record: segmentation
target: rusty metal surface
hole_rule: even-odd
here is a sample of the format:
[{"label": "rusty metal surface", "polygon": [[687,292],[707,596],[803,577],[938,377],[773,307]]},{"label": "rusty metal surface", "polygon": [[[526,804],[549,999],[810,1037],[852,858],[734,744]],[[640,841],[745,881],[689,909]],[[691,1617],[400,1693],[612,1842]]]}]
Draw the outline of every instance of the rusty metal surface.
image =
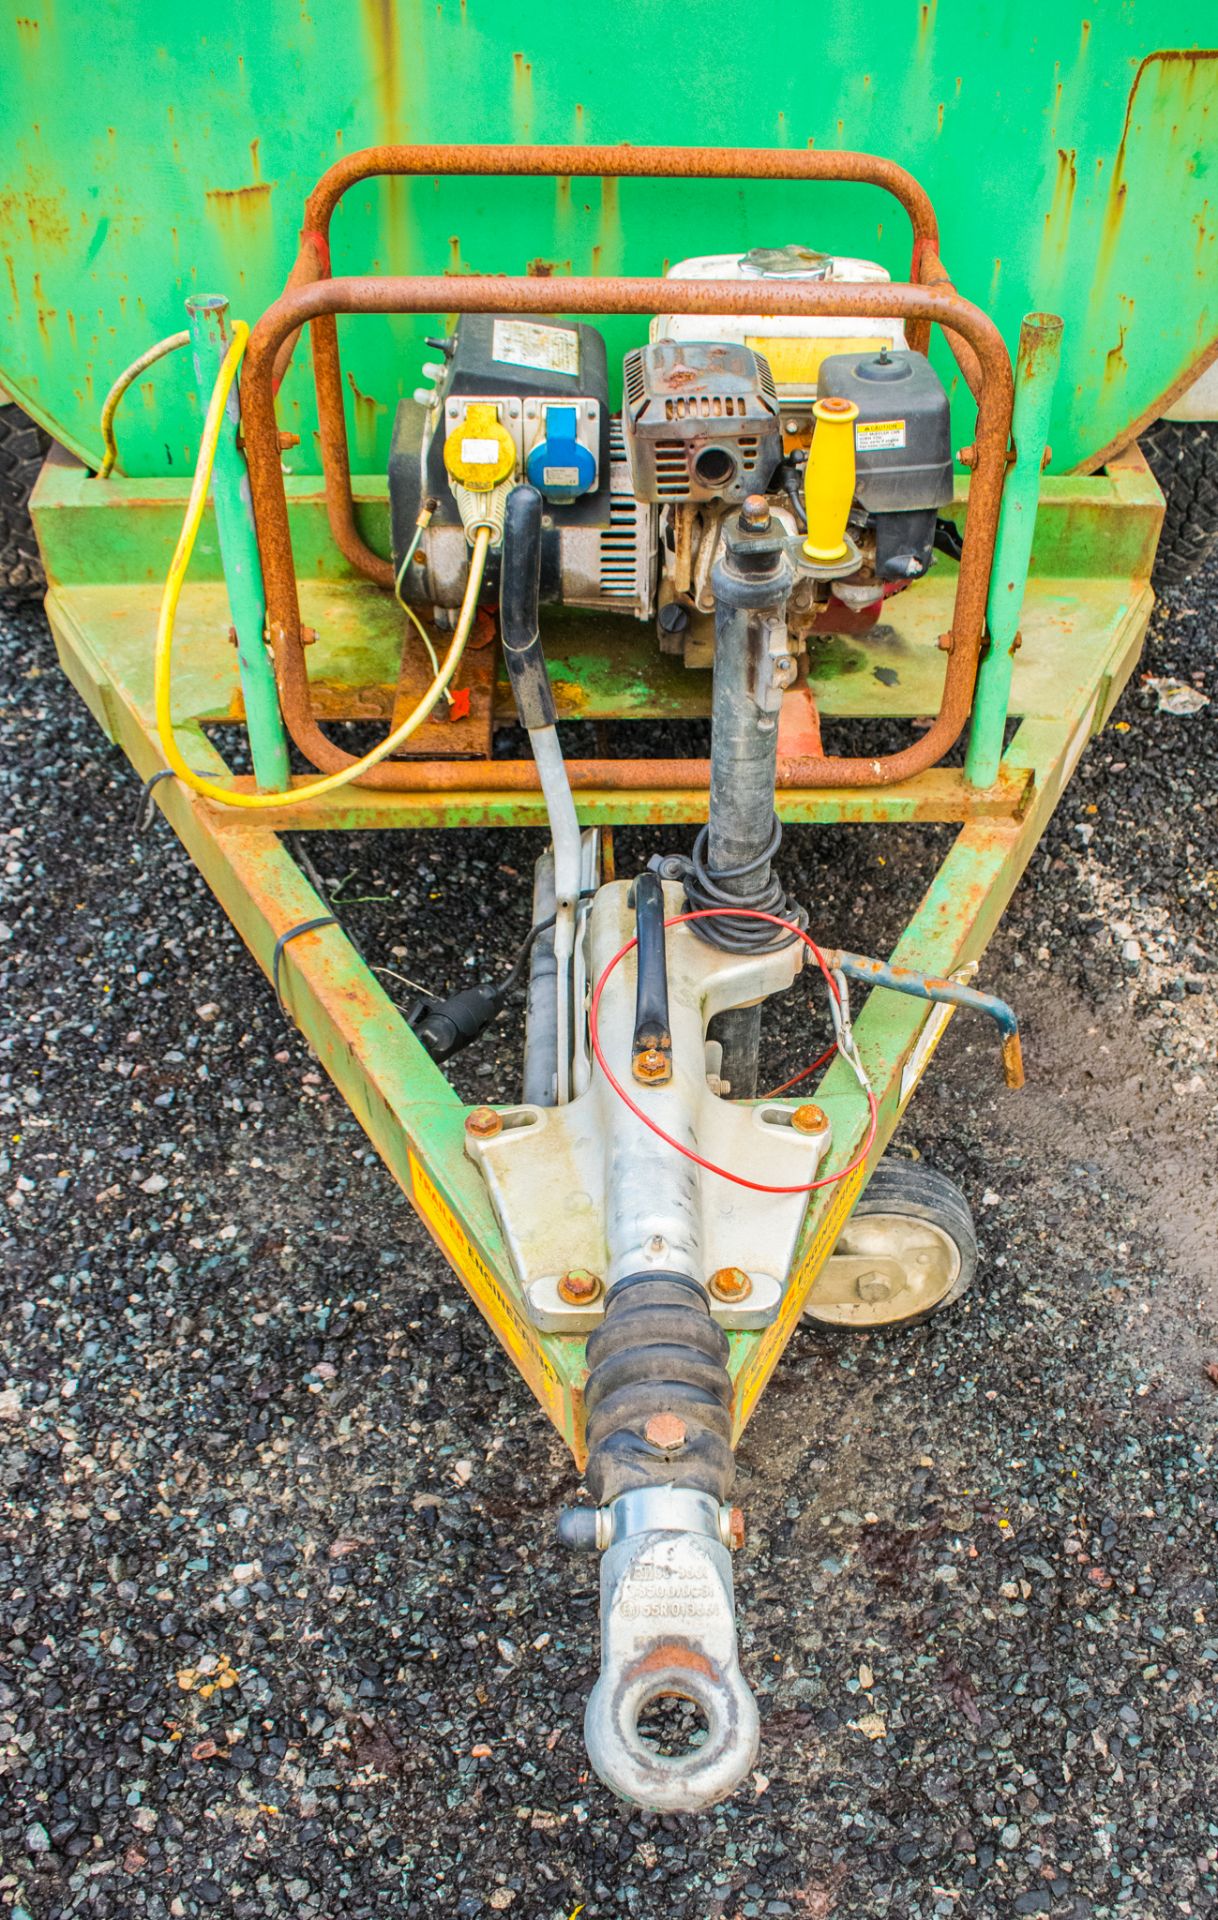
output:
[{"label": "rusty metal surface", "polygon": [[[745,313],[754,294],[742,283],[605,280],[366,278],[319,279],[288,289],[257,323],[246,354],[241,391],[247,457],[267,591],[268,618],[285,717],[295,742],[315,766],[327,772],[351,764],[352,758],[327,740],[316,723],[310,704],[274,403],[275,362],[283,344],[303,323],[343,313],[518,311],[534,313]],[[976,454],[940,715],[915,745],[883,758],[803,757],[783,767],[783,780],[802,787],[874,785],[904,779],[936,764],[957,740],[967,718],[975,678],[1005,464],[1012,398],[1012,372],[1005,345],[989,317],[951,291],[900,284],[804,283],[774,289],[767,302],[775,313],[898,316],[946,327],[972,347],[982,373],[975,442]],[[327,500],[347,534],[359,536],[342,521],[341,500],[350,500],[350,475],[340,411],[323,434],[327,465]],[[615,761],[612,777],[617,784],[679,784],[690,784],[682,762],[669,763],[658,781],[655,762],[639,763],[636,775]],[[337,373],[337,336],[334,328],[314,345],[319,397]],[[408,788],[419,770],[382,762],[360,784]],[[390,564],[369,554],[385,584],[392,585]]]}]

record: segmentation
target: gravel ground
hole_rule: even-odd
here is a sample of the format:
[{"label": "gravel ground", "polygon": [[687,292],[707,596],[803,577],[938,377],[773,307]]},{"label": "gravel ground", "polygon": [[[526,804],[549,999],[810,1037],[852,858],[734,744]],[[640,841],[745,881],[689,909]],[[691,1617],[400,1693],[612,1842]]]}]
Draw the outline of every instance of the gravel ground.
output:
[{"label": "gravel ground", "polygon": [[[856,1341],[799,1333],[739,1456],[750,1543],[736,1565],[744,1663],[763,1713],[759,1771],[735,1801],[697,1820],[629,1813],[587,1776],[579,1725],[596,1658],[595,1568],[551,1544],[553,1510],[577,1490],[568,1459],[334,1095],[162,822],[133,842],[134,778],[60,679],[41,617],[27,613],[4,631],[4,1181],[11,1228],[0,1327],[0,1909],[24,1920],[96,1915],[586,1916],[1195,1915],[1218,1909],[1214,1428],[1218,1290],[1213,1253],[1217,709],[1172,719],[1136,690],[1088,755],[987,962],[986,978],[1025,1014],[1029,1089],[1003,1093],[991,1034],[955,1021],[902,1138],[962,1183],[977,1212],[984,1268],[972,1300],[915,1333]],[[313,845],[368,954],[429,985],[467,979],[524,930],[534,835]],[[910,911],[942,834],[792,833],[788,869],[823,934],[884,951]],[[1157,617],[1147,667],[1213,693],[1218,572]],[[463,1092],[508,1095],[517,1049],[501,1027],[460,1064]],[[774,1065],[808,1048],[789,1006],[774,1025]],[[623,870],[651,843],[621,835]]]}]

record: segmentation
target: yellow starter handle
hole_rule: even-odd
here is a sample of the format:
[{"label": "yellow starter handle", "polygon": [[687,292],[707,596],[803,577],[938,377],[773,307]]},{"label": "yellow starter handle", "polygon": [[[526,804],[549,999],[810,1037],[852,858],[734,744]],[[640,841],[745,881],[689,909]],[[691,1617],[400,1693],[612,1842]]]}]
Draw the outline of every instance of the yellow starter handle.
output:
[{"label": "yellow starter handle", "polygon": [[854,496],[856,471],[854,425],[859,410],[854,403],[843,398],[828,398],[814,402],[813,412],[816,423],[806,465],[804,489],[808,533],[802,551],[813,561],[832,564],[846,555],[845,528]]},{"label": "yellow starter handle", "polygon": [[193,791],[224,806],[247,809],[282,809],[342,788],[387,758],[423,724],[445,692],[459,666],[473,625],[491,536],[489,528],[479,529],[474,539],[464,597],[450,646],[440,669],[427,692],[409,716],[379,744],[349,766],[304,785],[279,792],[238,792],[196,773],[183,758],[174,737],[171,710],[171,654],[177,606],[205,508],[226,404],[249,336],[247,323],[234,321],[233,336],[217,376],[205,418],[191,492],[160,607],[154,657],[154,699],[158,738],[168,766]]}]

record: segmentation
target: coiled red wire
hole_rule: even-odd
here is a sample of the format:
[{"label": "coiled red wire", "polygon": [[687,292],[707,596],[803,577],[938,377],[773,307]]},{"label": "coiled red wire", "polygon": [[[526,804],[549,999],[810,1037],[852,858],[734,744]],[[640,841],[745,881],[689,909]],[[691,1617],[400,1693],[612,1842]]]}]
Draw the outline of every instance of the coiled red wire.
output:
[{"label": "coiled red wire", "polygon": [[[637,946],[637,938],[632,938],[612,956],[594,985],[589,1014],[589,1034],[593,1053],[609,1084],[631,1112],[659,1139],[705,1170],[732,1183],[757,1192],[776,1194],[806,1193],[835,1184],[863,1165],[874,1143],[878,1125],[878,1104],[870,1086],[864,1087],[869,1109],[869,1129],[859,1154],[847,1166],[830,1175],[800,1185],[774,1185],[751,1180],[711,1162],[667,1133],[640,1107],[610,1069],[600,1044],[598,1025],[599,1007],[605,985],[620,962]],[[832,995],[840,1002],[840,992],[821,950],[805,930],[784,918],[755,909],[719,907],[691,911],[665,919],[666,929],[693,921],[730,916],[764,920],[799,937],[812,953]],[[819,1059],[777,1090],[778,1094],[805,1078],[836,1051],[836,1042]]]}]

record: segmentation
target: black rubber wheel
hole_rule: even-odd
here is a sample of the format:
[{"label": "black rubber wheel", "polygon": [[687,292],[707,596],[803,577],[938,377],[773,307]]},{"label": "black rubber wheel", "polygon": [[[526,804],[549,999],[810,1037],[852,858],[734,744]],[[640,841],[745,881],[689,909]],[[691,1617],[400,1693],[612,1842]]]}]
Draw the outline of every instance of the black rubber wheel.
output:
[{"label": "black rubber wheel", "polygon": [[[883,1328],[915,1325],[960,1299],[974,1280],[977,1266],[977,1244],[971,1210],[961,1190],[950,1179],[921,1163],[887,1155],[881,1159],[833,1251],[851,1261],[850,1268],[827,1262],[811,1291],[803,1316],[816,1325],[867,1332]],[[867,1271],[866,1258],[876,1259],[876,1269]]]},{"label": "black rubber wheel", "polygon": [[29,498],[50,442],[49,436],[14,403],[0,402],[0,599],[11,601],[39,598],[45,587],[45,579],[29,513]]},{"label": "black rubber wheel", "polygon": [[1218,544],[1218,423],[1163,421],[1158,422],[1142,435],[1140,444],[1166,500],[1166,512],[1151,582],[1157,587],[1180,585],[1194,577]]}]

